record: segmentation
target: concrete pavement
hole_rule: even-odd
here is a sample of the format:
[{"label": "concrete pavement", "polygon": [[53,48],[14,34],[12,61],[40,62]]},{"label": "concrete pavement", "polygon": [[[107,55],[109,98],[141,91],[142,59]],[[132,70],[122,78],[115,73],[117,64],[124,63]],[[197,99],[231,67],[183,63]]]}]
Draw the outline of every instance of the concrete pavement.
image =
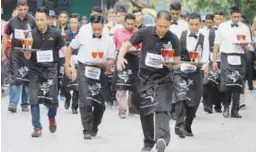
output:
[{"label": "concrete pavement", "polygon": [[[114,108],[106,110],[102,124],[100,125],[98,137],[90,141],[83,140],[82,128],[80,120],[80,115],[73,115],[70,110],[65,110],[63,102],[60,103],[60,107],[57,116],[57,124],[58,126],[56,134],[51,134],[48,130],[47,109],[43,106],[41,106],[41,114],[42,124],[44,128],[42,137],[37,139],[30,137],[33,130],[32,126],[30,113],[21,112],[20,106],[16,115],[7,111],[8,101],[8,96],[2,98],[1,102],[2,128],[2,151],[5,152],[140,152],[142,145],[142,141],[143,137],[140,123],[139,116],[132,116],[124,120],[119,119],[117,115],[117,109]],[[171,121],[172,140],[166,152],[226,152],[256,152],[256,92],[248,92],[245,97],[246,109],[241,111],[240,114],[244,117],[241,119],[223,118],[222,114],[208,114],[203,111],[202,106],[198,111],[193,127],[194,137],[192,138],[181,139],[174,134],[174,128],[173,130],[174,121]]]}]

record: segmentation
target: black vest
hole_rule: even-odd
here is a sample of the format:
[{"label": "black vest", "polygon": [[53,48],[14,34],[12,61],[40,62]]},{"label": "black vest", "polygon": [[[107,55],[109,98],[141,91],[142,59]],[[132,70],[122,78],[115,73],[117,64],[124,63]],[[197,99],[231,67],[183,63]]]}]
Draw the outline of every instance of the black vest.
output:
[{"label": "black vest", "polygon": [[213,52],[215,38],[216,34],[215,33],[216,29],[215,28],[211,28],[213,29],[210,29],[209,36],[209,42],[210,48],[210,52]]},{"label": "black vest", "polygon": [[[188,31],[183,31],[180,39],[181,49],[181,61],[190,61],[189,53],[187,49],[187,37]],[[204,38],[204,34],[203,36],[200,32],[197,44],[195,48],[196,51],[197,49],[201,44],[201,46],[203,50]]]}]

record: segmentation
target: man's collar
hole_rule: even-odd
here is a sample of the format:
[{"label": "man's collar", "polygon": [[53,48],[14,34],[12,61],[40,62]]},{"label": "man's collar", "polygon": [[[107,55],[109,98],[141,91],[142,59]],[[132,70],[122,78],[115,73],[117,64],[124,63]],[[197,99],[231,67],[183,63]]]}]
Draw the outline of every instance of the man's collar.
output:
[{"label": "man's collar", "polygon": [[22,20],[18,14],[17,18],[21,21],[29,19],[28,18],[28,14],[26,15],[25,16]]},{"label": "man's collar", "polygon": [[[152,35],[155,36],[159,37],[156,31],[156,27],[154,27],[152,31]],[[163,38],[160,39],[164,39],[170,31],[168,31]]]},{"label": "man's collar", "polygon": [[38,28],[36,28],[38,32],[44,34],[48,32],[51,27],[47,26],[46,32],[45,30],[44,32],[40,31]]},{"label": "man's collar", "polygon": [[129,33],[133,33],[137,30],[135,28],[131,31],[128,30],[124,27],[122,30],[122,32],[123,32],[127,33],[125,32]]},{"label": "man's collar", "polygon": [[188,35],[193,34],[191,35],[195,35],[199,37],[200,33],[201,32],[193,33],[189,30],[188,31]]}]

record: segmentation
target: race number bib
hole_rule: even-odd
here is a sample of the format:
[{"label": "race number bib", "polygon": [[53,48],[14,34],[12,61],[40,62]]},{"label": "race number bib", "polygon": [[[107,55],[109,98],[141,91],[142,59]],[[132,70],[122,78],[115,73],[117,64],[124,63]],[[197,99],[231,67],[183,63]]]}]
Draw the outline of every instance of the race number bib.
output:
[{"label": "race number bib", "polygon": [[180,65],[180,70],[185,73],[191,73],[196,71],[197,67],[194,65],[186,63],[184,63]]},{"label": "race number bib", "polygon": [[37,62],[40,63],[53,62],[53,51],[51,50],[45,50],[43,51],[38,51],[36,52],[37,58]]},{"label": "race number bib", "polygon": [[163,61],[163,57],[160,55],[155,54],[151,53],[147,53],[145,61],[145,65],[149,67],[158,68],[163,68],[163,64],[160,63]]},{"label": "race number bib", "polygon": [[24,34],[26,31],[27,30],[15,29],[14,33],[14,37],[15,39],[19,39],[20,40],[25,39],[25,34]]},{"label": "race number bib", "polygon": [[101,69],[96,67],[92,67],[86,66],[85,71],[85,75],[87,78],[96,79],[94,80],[99,80],[100,78],[101,73]]},{"label": "race number bib", "polygon": [[[217,55],[217,62],[220,62],[221,60],[221,54],[219,52]],[[213,61],[213,52],[211,52],[210,57],[211,61]]]},{"label": "race number bib", "polygon": [[241,57],[236,55],[228,55],[227,58],[228,63],[231,65],[241,65]]}]

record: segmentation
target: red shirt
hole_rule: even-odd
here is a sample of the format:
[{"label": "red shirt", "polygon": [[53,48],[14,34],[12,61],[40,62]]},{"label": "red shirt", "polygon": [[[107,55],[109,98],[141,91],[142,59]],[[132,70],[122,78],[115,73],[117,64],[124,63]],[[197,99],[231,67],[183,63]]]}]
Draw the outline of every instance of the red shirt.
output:
[{"label": "red shirt", "polygon": [[123,43],[129,40],[131,37],[136,31],[135,27],[132,31],[128,31],[126,28],[122,28],[117,30],[116,30],[114,34],[114,42],[116,46],[117,50],[119,50],[121,48],[122,44]]}]

